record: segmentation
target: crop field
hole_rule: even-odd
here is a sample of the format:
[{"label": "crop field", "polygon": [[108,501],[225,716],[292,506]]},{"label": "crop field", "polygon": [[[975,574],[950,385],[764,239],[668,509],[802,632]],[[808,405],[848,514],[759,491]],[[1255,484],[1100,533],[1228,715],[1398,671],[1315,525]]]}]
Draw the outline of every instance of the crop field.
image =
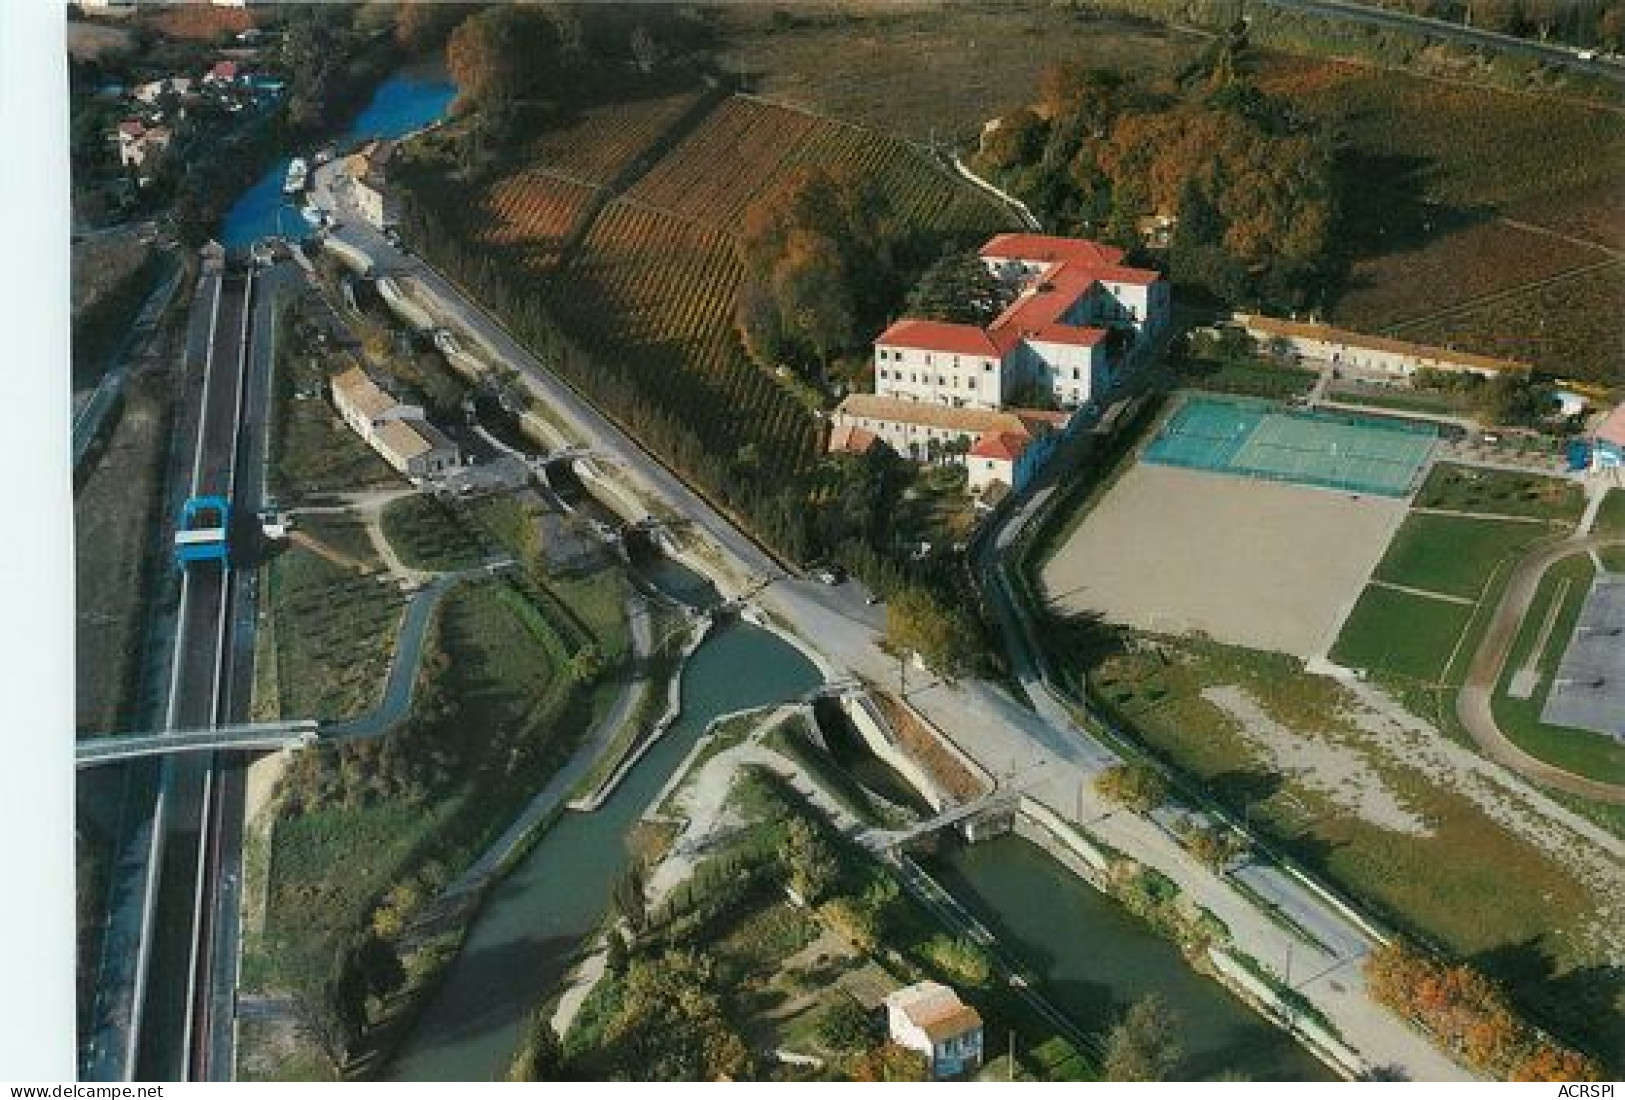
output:
[{"label": "crop field", "polygon": [[874,127],[922,142],[935,138],[963,145],[973,141],[983,121],[1029,102],[1044,66],[1063,59],[1094,67],[1131,69],[1155,76],[1171,76],[1200,54],[1210,40],[1147,22],[1113,18],[1043,3],[967,4],[938,1],[887,5],[865,4],[728,5],[721,8],[716,20],[724,32],[718,59],[724,70],[751,73],[757,91],[846,121]]},{"label": "crop field", "polygon": [[561,177],[547,169],[531,168],[501,179],[484,194],[481,204],[484,217],[478,239],[490,244],[515,247],[524,257],[527,267],[547,268],[557,261],[559,249],[577,225],[595,193],[594,189]]},{"label": "crop field", "polygon": [[1604,319],[1618,316],[1625,300],[1625,280],[1616,272],[1580,276],[1506,300],[1478,300],[1568,271],[1604,262],[1624,242],[1617,183],[1625,174],[1625,115],[1583,103],[1445,83],[1343,62],[1270,54],[1260,67],[1259,82],[1264,91],[1293,96],[1295,106],[1329,123],[1344,145],[1343,165],[1352,183],[1348,236],[1353,261],[1342,297],[1333,304],[1333,319],[1356,329],[1378,329],[1426,317],[1452,306],[1480,303],[1477,308],[1404,330],[1407,338],[1526,358],[1557,374],[1609,379],[1619,364],[1597,349],[1618,349],[1618,338]]},{"label": "crop field", "polygon": [[702,92],[687,91],[663,97],[597,106],[585,109],[565,126],[550,130],[530,144],[527,157],[549,171],[584,184],[606,187],[675,122],[698,102]]},{"label": "crop field", "polygon": [[1562,376],[1616,383],[1625,362],[1625,344],[1617,320],[1625,314],[1625,263],[1619,263],[1475,307],[1405,331],[1404,337],[1428,344],[1452,343],[1490,354],[1520,358]]}]

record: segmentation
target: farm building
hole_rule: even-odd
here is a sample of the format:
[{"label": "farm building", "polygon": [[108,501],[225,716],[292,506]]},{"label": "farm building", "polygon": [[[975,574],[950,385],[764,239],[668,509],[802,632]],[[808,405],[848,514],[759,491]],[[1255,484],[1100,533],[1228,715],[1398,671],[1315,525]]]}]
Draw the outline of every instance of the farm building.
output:
[{"label": "farm building", "polygon": [[457,445],[426,420],[422,407],[402,403],[383,389],[360,367],[352,367],[332,377],[330,384],[334,405],[347,424],[397,471],[409,477],[419,478],[442,473],[458,465],[460,457]]},{"label": "farm building", "polygon": [[1158,272],[1122,266],[1123,251],[1087,240],[1011,232],[994,237],[978,253],[987,269],[1017,292],[1014,302],[987,326],[903,318],[875,339],[876,393],[886,396],[958,407],[1000,408],[1017,392],[1035,386],[1066,408],[1079,408],[1112,386],[1115,347],[1125,339],[1131,357],[1165,325],[1171,312],[1168,284]]},{"label": "farm building", "polygon": [[1591,468],[1595,471],[1625,467],[1625,403],[1621,403],[1599,423],[1592,433],[1590,453]]},{"label": "farm building", "polygon": [[1302,322],[1253,314],[1236,313],[1234,319],[1250,336],[1266,345],[1280,341],[1301,357],[1398,377],[1408,377],[1420,369],[1471,373],[1486,377],[1505,371],[1524,371],[1531,368],[1527,363],[1365,334],[1311,322]]},{"label": "farm building", "polygon": [[885,998],[889,1038],[898,1045],[924,1054],[929,1061],[931,1076],[935,1079],[954,1077],[973,1072],[981,1066],[983,1057],[983,1023],[978,1011],[962,1002],[954,990],[937,982],[923,981],[894,991]]},{"label": "farm building", "polygon": [[1044,410],[955,407],[871,394],[849,394],[833,414],[830,450],[851,453],[866,451],[877,439],[902,456],[918,462],[958,463],[966,467],[968,488],[980,494],[997,481],[1014,490],[1024,487],[1076,420],[1071,414]]}]

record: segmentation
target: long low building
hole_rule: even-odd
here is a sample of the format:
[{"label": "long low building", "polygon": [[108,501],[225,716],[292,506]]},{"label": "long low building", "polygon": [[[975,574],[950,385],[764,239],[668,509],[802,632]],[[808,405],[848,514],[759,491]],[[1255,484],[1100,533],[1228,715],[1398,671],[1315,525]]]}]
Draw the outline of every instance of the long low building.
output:
[{"label": "long low building", "polygon": [[1015,490],[1022,489],[1076,420],[1067,412],[1015,408],[993,409],[950,406],[873,394],[851,394],[832,414],[831,452],[861,452],[880,442],[912,461],[964,465],[970,491],[982,494],[996,482]]},{"label": "long low building", "polygon": [[422,478],[446,472],[460,464],[460,452],[455,443],[426,419],[422,407],[401,402],[382,388],[360,366],[352,366],[331,377],[330,385],[334,406],[348,425],[397,471],[410,478]]},{"label": "long low building", "polygon": [[1236,313],[1233,320],[1251,336],[1264,344],[1282,340],[1302,357],[1406,378],[1421,369],[1472,373],[1486,377],[1509,371],[1528,371],[1528,363],[1356,332],[1313,322],[1296,321],[1254,314]]}]

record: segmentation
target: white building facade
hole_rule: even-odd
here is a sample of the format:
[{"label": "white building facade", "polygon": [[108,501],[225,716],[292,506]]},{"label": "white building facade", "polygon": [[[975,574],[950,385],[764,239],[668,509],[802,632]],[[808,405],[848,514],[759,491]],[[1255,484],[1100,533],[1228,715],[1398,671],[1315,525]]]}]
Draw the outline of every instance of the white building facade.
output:
[{"label": "white building facade", "polygon": [[936,1079],[965,1076],[981,1067],[983,1060],[983,1022],[976,1010],[962,1002],[954,990],[937,982],[922,981],[895,991],[885,998],[889,1038],[898,1045],[923,1054],[928,1060],[931,1076]]}]

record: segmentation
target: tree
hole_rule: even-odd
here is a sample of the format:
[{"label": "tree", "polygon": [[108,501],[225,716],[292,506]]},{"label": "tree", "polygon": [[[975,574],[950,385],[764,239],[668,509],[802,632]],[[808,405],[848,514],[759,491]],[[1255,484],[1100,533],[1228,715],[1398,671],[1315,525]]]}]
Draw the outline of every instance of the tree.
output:
[{"label": "tree", "polygon": [[1246,842],[1239,834],[1223,825],[1203,827],[1195,825],[1191,817],[1180,818],[1178,830],[1182,844],[1191,854],[1213,869],[1223,871],[1246,849]]},{"label": "tree", "polygon": [[886,636],[889,646],[902,654],[917,653],[942,675],[951,679],[965,672],[972,664],[977,651],[976,631],[958,608],[947,607],[923,588],[911,586],[892,594],[887,607]]},{"label": "tree", "polygon": [[822,363],[827,363],[833,353],[853,342],[855,314],[849,288],[850,284],[839,248],[827,236],[797,228],[787,238],[782,256],[773,268],[771,288],[785,332],[799,338],[805,348]]},{"label": "tree", "polygon": [[1165,1002],[1155,993],[1134,1002],[1122,1019],[1109,1033],[1103,1069],[1107,1080],[1121,1082],[1141,1082],[1169,1080],[1181,1060],[1182,1052],[1175,1035],[1175,1019]]},{"label": "tree", "polygon": [[809,905],[815,905],[823,898],[839,878],[839,865],[828,844],[813,826],[803,818],[798,817],[789,822],[785,844],[785,861],[789,868],[791,889]]},{"label": "tree", "polygon": [[853,897],[838,897],[824,904],[819,911],[822,918],[831,929],[848,940],[858,952],[865,954],[871,954],[878,948],[881,925],[878,913]]},{"label": "tree", "polygon": [[610,974],[618,976],[625,974],[631,958],[629,945],[619,929],[611,929],[606,938],[606,949],[605,966]]},{"label": "tree", "polygon": [[614,1076],[643,1081],[692,1081],[738,1079],[750,1075],[752,1063],[748,1046],[727,1019],[716,991],[714,969],[709,959],[694,952],[668,951],[657,958],[633,960],[623,983],[618,1009],[603,1028],[603,1056]]},{"label": "tree", "polygon": [[588,683],[598,678],[605,671],[605,661],[597,646],[591,643],[587,643],[573,653],[567,664],[567,673],[572,680],[578,683]]},{"label": "tree", "polygon": [[1095,780],[1095,790],[1108,800],[1119,803],[1136,812],[1145,813],[1166,801],[1168,794],[1166,782],[1154,767],[1145,763],[1120,763],[1105,769]]},{"label": "tree", "polygon": [[421,2],[401,3],[396,9],[395,37],[402,50],[410,54],[425,54],[441,46],[454,28],[476,10],[474,5],[442,2]]},{"label": "tree", "polygon": [[553,1027],[549,1014],[543,1006],[532,1014],[524,1043],[516,1054],[508,1075],[508,1080],[514,1082],[533,1082],[565,1079],[566,1062],[561,1042]]},{"label": "tree", "polygon": [[916,1051],[888,1042],[865,1053],[853,1062],[849,1073],[853,1080],[863,1082],[890,1082],[925,1081],[930,1079],[930,1066],[924,1055]]},{"label": "tree", "polygon": [[553,96],[563,85],[561,48],[556,25],[539,9],[498,4],[463,20],[451,34],[446,47],[446,67],[462,98],[473,108],[501,113],[525,101]]},{"label": "tree", "polygon": [[975,943],[962,937],[953,937],[943,934],[938,934],[931,937],[921,948],[922,952],[930,961],[958,983],[979,987],[987,985],[992,976],[992,964],[986,953]]},{"label": "tree", "polygon": [[943,256],[923,274],[907,297],[907,313],[923,319],[986,326],[1000,314],[1013,298],[1010,288],[987,268],[978,255],[970,252],[956,252]]},{"label": "tree", "polygon": [[613,889],[612,898],[616,911],[634,932],[641,932],[647,925],[647,908],[644,872],[641,865],[634,863],[619,877]]},{"label": "tree", "polygon": [[855,999],[845,994],[838,996],[818,1013],[814,1025],[814,1033],[821,1044],[829,1050],[839,1053],[852,1053],[869,1048],[877,1036],[869,1015]]}]

